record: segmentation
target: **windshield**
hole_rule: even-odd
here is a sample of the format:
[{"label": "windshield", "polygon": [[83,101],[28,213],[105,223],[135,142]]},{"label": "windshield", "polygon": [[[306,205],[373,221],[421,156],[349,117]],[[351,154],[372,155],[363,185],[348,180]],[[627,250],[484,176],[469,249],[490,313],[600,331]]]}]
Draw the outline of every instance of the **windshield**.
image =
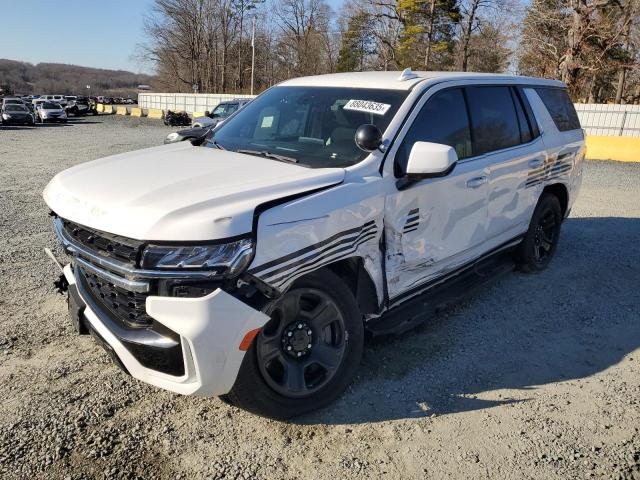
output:
[{"label": "windshield", "polygon": [[45,102],[42,107],[42,108],[47,109],[61,109],[61,107],[59,104],[50,102]]},{"label": "windshield", "polygon": [[205,145],[235,151],[242,150],[268,157],[283,156],[302,165],[314,168],[351,166],[361,161],[369,154],[357,148],[354,139],[356,130],[360,125],[374,123],[383,133],[407,95],[406,91],[352,88],[324,87],[273,87],[248,104],[216,131],[213,138]]},{"label": "windshield", "polygon": [[224,114],[225,106],[227,105],[218,105],[213,111],[211,115],[214,116],[219,116]]},{"label": "windshield", "polygon": [[28,110],[26,106],[15,104],[10,104],[5,107],[6,111],[19,112],[28,112]]}]

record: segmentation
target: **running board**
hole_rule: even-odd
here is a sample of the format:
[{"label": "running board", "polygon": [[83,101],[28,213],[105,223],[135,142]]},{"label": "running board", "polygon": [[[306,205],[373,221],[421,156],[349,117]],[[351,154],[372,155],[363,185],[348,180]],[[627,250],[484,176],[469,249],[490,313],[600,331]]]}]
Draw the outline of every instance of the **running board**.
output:
[{"label": "running board", "polygon": [[473,291],[492,282],[515,269],[515,263],[511,252],[505,251],[470,266],[455,276],[443,282],[389,310],[379,318],[373,319],[366,323],[365,327],[372,336],[391,335],[399,335],[418,326],[431,318],[440,311],[470,296]]}]

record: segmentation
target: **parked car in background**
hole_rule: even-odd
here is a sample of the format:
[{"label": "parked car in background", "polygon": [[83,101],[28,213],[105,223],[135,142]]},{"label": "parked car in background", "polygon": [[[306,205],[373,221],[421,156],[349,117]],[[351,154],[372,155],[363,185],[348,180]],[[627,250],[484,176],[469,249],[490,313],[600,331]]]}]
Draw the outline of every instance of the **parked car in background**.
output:
[{"label": "parked car in background", "polygon": [[8,103],[3,105],[0,111],[3,125],[35,125],[35,118],[33,114],[25,104]]},{"label": "parked car in background", "polygon": [[193,120],[192,125],[193,128],[208,126],[215,126],[234,113],[249,103],[252,99],[236,99],[228,101],[224,101],[220,103],[214,108],[212,112],[208,113],[203,117],[198,117]]},{"label": "parked car in background", "polygon": [[45,104],[45,100],[39,99],[34,99],[31,104],[32,104],[34,114],[36,121],[38,121],[38,117],[37,112],[38,106],[43,104],[44,102]]},{"label": "parked car in background", "polygon": [[191,141],[192,144],[197,145],[201,144],[205,139],[207,135],[214,127],[212,126],[207,126],[205,127],[198,127],[185,129],[175,132],[168,134],[164,141],[164,145],[165,144],[175,143],[183,141]]},{"label": "parked car in background", "polygon": [[100,102],[98,101],[98,97],[93,97],[93,96],[88,98],[88,109],[87,114],[96,115],[98,115],[97,106]]},{"label": "parked car in background", "polygon": [[21,98],[17,97],[4,97],[2,100],[2,106],[6,105],[7,104],[13,104],[24,105],[24,101]]},{"label": "parked car in background", "polygon": [[24,104],[33,115],[35,120],[35,108],[32,102],[33,101],[26,101]]},{"label": "parked car in background", "polygon": [[137,104],[137,102],[136,100],[131,98],[126,98],[124,102],[125,104],[132,105]]},{"label": "parked car in background", "polygon": [[36,112],[37,118],[40,123],[59,122],[66,123],[68,118],[64,109],[60,104],[49,101],[45,101],[42,103],[37,104],[36,108],[37,108]]},{"label": "parked car in background", "polygon": [[72,115],[76,116],[85,115],[90,111],[89,99],[85,96],[78,96],[73,98],[73,100],[69,100],[69,102],[65,110],[68,115]]}]

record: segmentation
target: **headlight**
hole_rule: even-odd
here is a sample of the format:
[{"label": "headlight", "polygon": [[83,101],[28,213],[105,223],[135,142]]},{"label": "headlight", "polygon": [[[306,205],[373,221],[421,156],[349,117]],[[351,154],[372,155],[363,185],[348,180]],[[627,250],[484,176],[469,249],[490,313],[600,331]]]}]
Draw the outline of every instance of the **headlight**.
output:
[{"label": "headlight", "polygon": [[5,119],[10,119],[11,117],[11,115],[4,113],[6,114],[2,114],[2,117]]},{"label": "headlight", "polygon": [[191,270],[211,270],[215,275],[224,276],[232,276],[239,273],[248,266],[253,256],[253,244],[251,239],[247,238],[228,243],[222,244],[187,246],[168,246],[150,245],[144,249],[142,263],[143,268],[167,269],[176,270],[186,269]]},{"label": "headlight", "polygon": [[180,136],[177,132],[173,132],[166,136],[165,143],[173,143],[179,140]]}]

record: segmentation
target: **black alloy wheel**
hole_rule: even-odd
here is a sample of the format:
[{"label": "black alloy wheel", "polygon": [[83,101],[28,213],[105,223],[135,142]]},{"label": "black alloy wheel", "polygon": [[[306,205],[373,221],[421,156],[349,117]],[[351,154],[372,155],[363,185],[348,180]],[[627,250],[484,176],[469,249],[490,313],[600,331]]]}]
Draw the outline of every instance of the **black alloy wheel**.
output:
[{"label": "black alloy wheel", "polygon": [[273,301],[264,311],[270,318],[253,341],[244,358],[233,388],[222,399],[235,406],[272,419],[289,419],[322,408],[338,398],[351,382],[358,368],[361,359],[364,342],[364,328],[362,316],[352,292],[345,282],[329,269],[323,268],[299,278],[280,298]]},{"label": "black alloy wheel", "polygon": [[553,209],[549,209],[544,212],[537,225],[534,238],[534,257],[537,264],[542,265],[546,263],[552,251],[556,238],[558,232],[556,227],[557,223]]},{"label": "black alloy wheel", "polygon": [[517,251],[517,259],[520,270],[527,272],[536,272],[544,270],[550,262],[557,248],[560,234],[562,219],[562,211],[559,200],[555,195],[544,193],[541,197],[535,209],[527,232]]},{"label": "black alloy wheel", "polygon": [[324,387],[335,375],[343,359],[346,346],[346,334],[344,318],[334,300],[325,292],[311,288],[295,288],[286,293],[273,306],[269,312],[271,319],[256,339],[256,351],[260,370],[267,384],[274,390],[285,397],[298,398],[310,396]]}]

